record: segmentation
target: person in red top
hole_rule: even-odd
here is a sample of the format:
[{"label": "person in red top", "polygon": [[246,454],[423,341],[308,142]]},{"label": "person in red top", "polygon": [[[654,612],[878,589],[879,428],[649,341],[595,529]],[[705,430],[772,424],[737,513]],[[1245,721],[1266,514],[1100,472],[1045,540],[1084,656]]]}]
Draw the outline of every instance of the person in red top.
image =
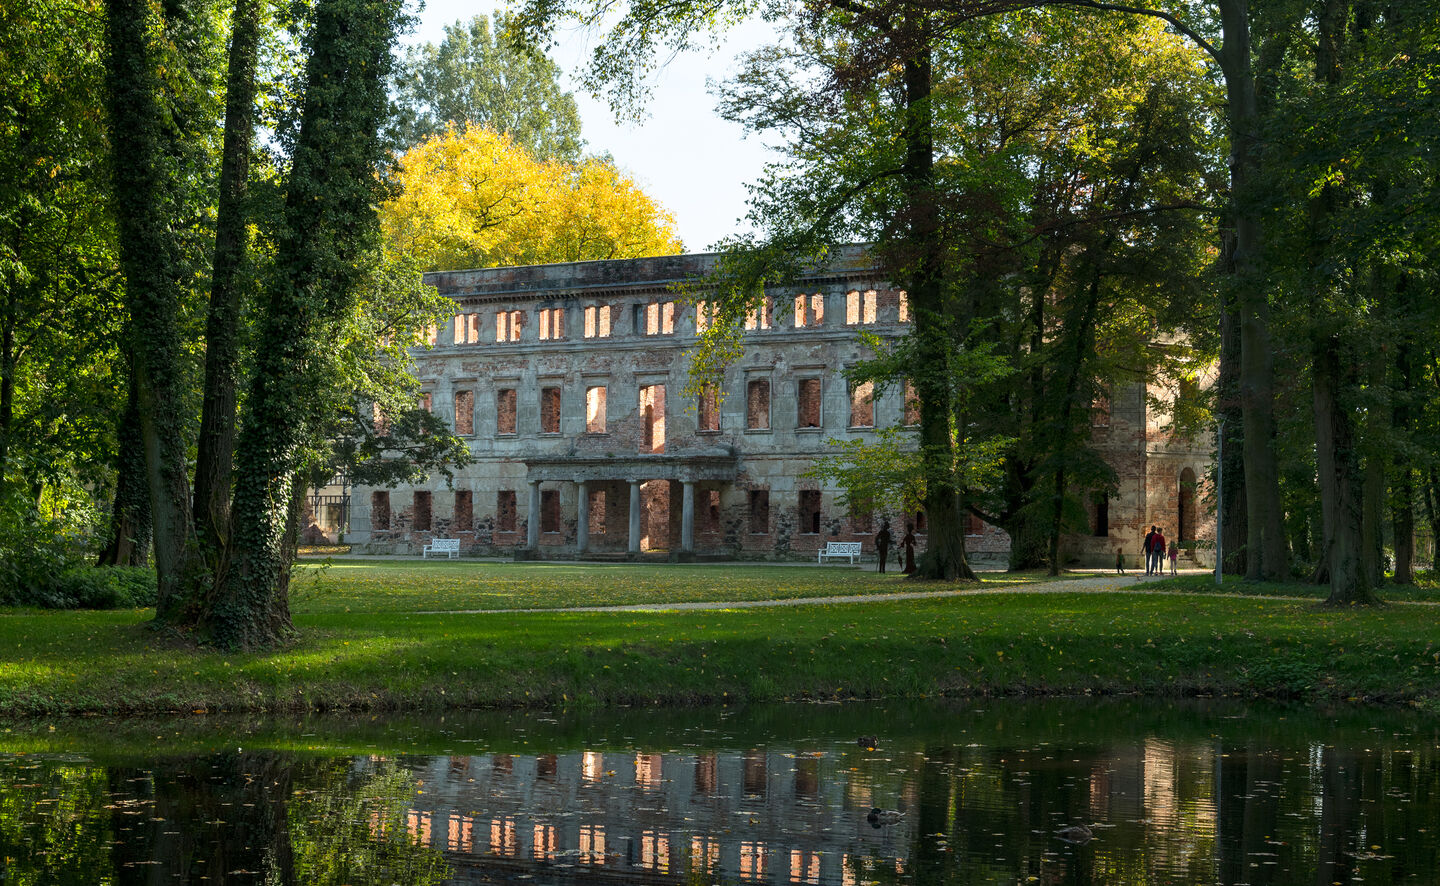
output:
[{"label": "person in red top", "polygon": [[1150,575],[1152,571],[1153,556],[1155,540],[1158,530],[1156,526],[1152,525],[1149,532],[1144,538],[1142,550],[1145,568],[1145,575]]},{"label": "person in red top", "polygon": [[1163,561],[1167,546],[1166,538],[1163,534],[1163,529],[1157,528],[1153,539],[1151,551],[1151,572],[1155,574],[1159,574],[1163,575],[1164,566]]}]

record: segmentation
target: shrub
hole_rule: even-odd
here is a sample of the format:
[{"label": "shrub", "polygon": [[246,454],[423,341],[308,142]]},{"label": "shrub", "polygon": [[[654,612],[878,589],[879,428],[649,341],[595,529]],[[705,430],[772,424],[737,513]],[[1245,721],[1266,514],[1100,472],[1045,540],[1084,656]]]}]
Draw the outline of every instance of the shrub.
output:
[{"label": "shrub", "polygon": [[132,608],[153,606],[157,596],[157,579],[153,569],[141,567],[105,567],[77,566],[17,586],[8,584],[0,589],[0,604],[16,606],[29,606],[53,609],[105,609]]}]

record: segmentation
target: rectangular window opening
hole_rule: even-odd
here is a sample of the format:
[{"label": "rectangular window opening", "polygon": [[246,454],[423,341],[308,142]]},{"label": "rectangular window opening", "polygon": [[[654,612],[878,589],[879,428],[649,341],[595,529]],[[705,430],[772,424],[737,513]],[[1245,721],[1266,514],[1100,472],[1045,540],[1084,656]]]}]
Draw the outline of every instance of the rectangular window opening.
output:
[{"label": "rectangular window opening", "polygon": [[516,433],[516,390],[511,388],[497,390],[496,395],[497,428],[496,433],[500,435],[512,435]]},{"label": "rectangular window opening", "polygon": [[817,490],[801,490],[799,494],[799,524],[801,533],[810,534],[818,534],[821,530],[821,493]]},{"label": "rectangular window opening", "polygon": [[540,530],[546,533],[557,533],[561,531],[560,494],[558,490],[541,490],[541,499]]},{"label": "rectangular window opening", "polygon": [[907,379],[904,384],[903,391],[904,402],[902,423],[906,426],[918,426],[921,422],[921,414],[919,397],[913,382]]},{"label": "rectangular window opening", "polygon": [[703,508],[704,530],[717,533],[721,527],[721,515],[720,492],[716,489],[704,490],[704,504]]},{"label": "rectangular window opening", "polygon": [[505,532],[512,532],[516,531],[517,519],[516,492],[512,490],[502,490],[497,492],[496,501],[496,531]]},{"label": "rectangular window opening", "polygon": [[755,534],[768,534],[770,522],[769,491],[767,489],[749,491],[749,503],[750,533]]},{"label": "rectangular window opening", "polygon": [[821,380],[817,378],[805,378],[799,380],[798,389],[798,404],[797,427],[802,428],[817,429],[821,427],[822,413],[822,393]]},{"label": "rectangular window opening", "polygon": [[606,533],[606,491],[602,489],[588,492],[588,500],[589,528],[592,533],[602,535]]},{"label": "rectangular window opening", "polygon": [[558,434],[561,430],[561,389],[557,387],[545,387],[541,389],[540,408],[540,417],[541,433],[550,434]]},{"label": "rectangular window opening", "polygon": [[584,308],[584,327],[583,334],[584,338],[605,338],[611,336],[611,305],[592,305]]},{"label": "rectangular window opening", "polygon": [[747,383],[747,429],[754,430],[770,430],[770,383],[768,379],[753,379]]},{"label": "rectangular window opening", "polygon": [[873,395],[874,387],[873,382],[867,382],[851,386],[851,403],[849,427],[854,428],[873,428],[875,424],[874,419],[874,400]]},{"label": "rectangular window opening", "polygon": [[876,301],[877,295],[875,290],[867,290],[862,293],[856,290],[852,290],[846,294],[846,325],[867,325],[876,323]]},{"label": "rectangular window opening", "polygon": [[767,295],[759,306],[750,310],[746,315],[745,330],[767,330],[771,328],[774,311],[774,299]]},{"label": "rectangular window opening", "polygon": [[423,490],[414,491],[412,528],[417,531],[430,531],[432,526],[432,492]]},{"label": "rectangular window opening", "polygon": [[592,386],[586,388],[586,433],[606,433],[606,411],[607,389],[603,386]]},{"label": "rectangular window opening", "polygon": [[459,532],[467,532],[473,530],[473,493],[469,490],[456,490],[452,523],[452,530]]},{"label": "rectangular window opening", "polygon": [[455,418],[454,422],[456,435],[471,435],[474,431],[473,406],[474,402],[474,396],[473,391],[467,390],[455,391],[454,400]]},{"label": "rectangular window opening", "polygon": [[564,308],[547,308],[540,311],[539,339],[544,340],[558,340],[565,338],[564,325]]},{"label": "rectangular window opening", "polygon": [[641,452],[663,453],[665,449],[665,385],[649,385],[640,388],[639,407],[642,424]]},{"label": "rectangular window opening", "polygon": [[715,433],[720,431],[720,402],[718,389],[712,385],[705,385],[702,390],[699,399],[697,411],[697,431],[703,433]]},{"label": "rectangular window opening", "polygon": [[371,530],[389,530],[391,526],[391,514],[390,495],[389,491],[373,491],[371,495]]}]

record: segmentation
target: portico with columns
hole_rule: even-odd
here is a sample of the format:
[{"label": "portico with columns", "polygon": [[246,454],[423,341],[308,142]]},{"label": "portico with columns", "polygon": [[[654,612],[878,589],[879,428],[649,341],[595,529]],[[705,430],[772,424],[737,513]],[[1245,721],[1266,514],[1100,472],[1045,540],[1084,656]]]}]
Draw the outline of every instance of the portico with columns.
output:
[{"label": "portico with columns", "polygon": [[[633,556],[659,551],[668,552],[672,559],[691,560],[700,552],[696,544],[697,506],[700,490],[709,491],[733,486],[737,477],[737,456],[723,449],[714,452],[677,455],[644,455],[625,458],[579,456],[525,459],[529,506],[526,541],[522,558],[541,557],[543,489],[559,492],[565,486],[573,494],[561,497],[562,506],[568,504],[573,517],[574,534],[562,533],[551,548],[568,549],[578,558],[605,553],[623,553]],[[596,511],[593,493],[604,494],[602,545],[592,547],[592,513]],[[646,487],[656,488],[657,484],[666,484],[665,495],[646,495]],[[617,543],[615,527],[625,525],[623,543]],[[680,492],[677,510],[675,496],[668,493],[676,487]],[[623,490],[623,496],[611,498],[612,493]]]}]

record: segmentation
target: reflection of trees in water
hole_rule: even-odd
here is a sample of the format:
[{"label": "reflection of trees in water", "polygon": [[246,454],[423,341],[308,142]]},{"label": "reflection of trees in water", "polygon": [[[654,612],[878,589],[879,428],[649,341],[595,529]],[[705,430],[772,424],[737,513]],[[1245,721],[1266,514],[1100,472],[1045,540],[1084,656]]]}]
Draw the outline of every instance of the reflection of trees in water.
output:
[{"label": "reflection of trees in water", "polygon": [[[795,757],[790,785],[776,755],[700,753],[682,769],[700,804],[722,803],[728,791],[765,791],[768,804],[794,815],[785,829],[687,832],[678,815],[695,814],[694,806],[676,806],[673,821],[644,819],[630,863],[677,881],[734,878],[741,869],[718,872],[721,844],[747,839],[749,867],[776,882],[819,882],[821,858],[787,836],[812,834],[835,821],[855,823],[854,840],[837,844],[852,882],[950,885],[1031,881],[1041,884],[1137,884],[1171,881],[1274,886],[1364,879],[1368,883],[1432,882],[1440,862],[1440,749],[1432,735],[1366,735],[1343,742],[1335,735],[1275,742],[1253,739],[1174,742],[1149,738],[1092,748],[1036,744],[1023,748],[936,744],[921,749],[874,753]],[[51,758],[0,758],[0,880],[24,883],[135,883],[418,884],[442,882],[450,873],[437,846],[447,845],[446,820],[427,806],[439,785],[422,784],[394,761],[234,752],[109,769]],[[577,751],[566,770],[554,756],[541,756],[533,769],[537,785],[567,776],[584,782],[586,792],[623,791],[655,799],[642,772],[671,775],[671,760],[640,753],[633,786],[589,781]],[[862,817],[871,804],[905,811],[903,825],[872,831]],[[1057,827],[1096,821],[1094,842],[1073,847],[1054,839]],[[484,757],[456,757],[435,764],[466,784]],[[537,844],[551,861],[561,846],[553,829]],[[619,831],[607,834],[606,850],[623,846]],[[481,844],[464,852],[490,858]]]},{"label": "reflection of trees in water", "polygon": [[238,752],[163,762],[149,769],[114,768],[109,775],[116,840],[113,861],[120,882],[172,883],[208,879],[213,882],[262,882],[268,884],[426,884],[442,882],[448,870],[439,852],[419,843],[407,827],[406,815],[416,791],[414,779],[392,763],[382,763],[363,775],[354,774],[348,759],[302,758],[267,752]]},{"label": "reflection of trees in water", "polygon": [[290,816],[297,871],[303,884],[414,884],[418,886],[442,882],[450,871],[440,852],[419,842],[406,816],[418,788],[409,772],[386,760],[362,775],[355,775],[346,759],[313,762],[314,775],[291,801]]},{"label": "reflection of trees in water", "polygon": [[99,883],[105,880],[110,870],[110,831],[93,825],[106,819],[107,798],[105,772],[84,764],[71,764],[21,757],[8,760],[0,772],[0,881],[24,883]]}]

